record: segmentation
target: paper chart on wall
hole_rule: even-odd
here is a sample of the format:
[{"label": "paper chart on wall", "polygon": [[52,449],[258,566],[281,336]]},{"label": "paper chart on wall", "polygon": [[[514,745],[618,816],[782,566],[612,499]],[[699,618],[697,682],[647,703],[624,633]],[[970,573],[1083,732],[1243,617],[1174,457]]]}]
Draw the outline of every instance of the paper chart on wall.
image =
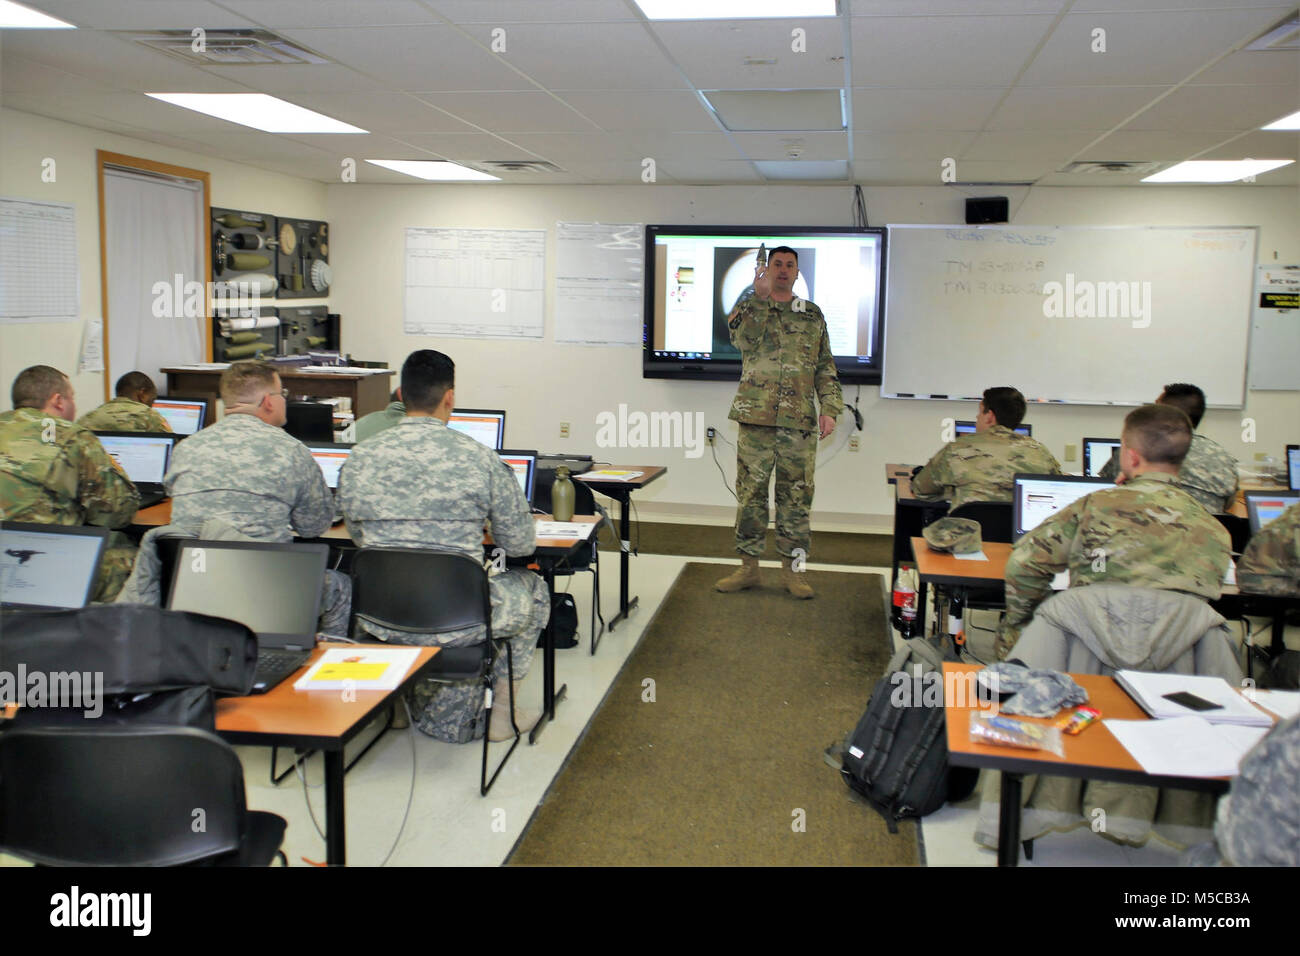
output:
[{"label": "paper chart on wall", "polygon": [[407,227],[405,257],[404,330],[407,334],[467,338],[506,338],[542,340],[544,326],[545,230],[463,229],[432,227]]},{"label": "paper chart on wall", "polygon": [[555,339],[557,343],[591,345],[640,345],[643,339],[644,225],[639,223],[602,223],[556,222],[556,314]]},{"label": "paper chart on wall", "polygon": [[0,198],[0,323],[77,322],[79,315],[79,282],[74,205],[69,203]]}]

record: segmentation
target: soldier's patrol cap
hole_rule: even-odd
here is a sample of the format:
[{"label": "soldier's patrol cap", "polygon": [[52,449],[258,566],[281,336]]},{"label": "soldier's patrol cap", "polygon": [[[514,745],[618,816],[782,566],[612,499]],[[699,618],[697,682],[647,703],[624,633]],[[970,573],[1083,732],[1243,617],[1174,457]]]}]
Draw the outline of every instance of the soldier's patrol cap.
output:
[{"label": "soldier's patrol cap", "polygon": [[944,517],[925,527],[922,533],[927,543],[932,550],[961,554],[979,551],[982,543],[980,525],[972,519],[964,518]]}]

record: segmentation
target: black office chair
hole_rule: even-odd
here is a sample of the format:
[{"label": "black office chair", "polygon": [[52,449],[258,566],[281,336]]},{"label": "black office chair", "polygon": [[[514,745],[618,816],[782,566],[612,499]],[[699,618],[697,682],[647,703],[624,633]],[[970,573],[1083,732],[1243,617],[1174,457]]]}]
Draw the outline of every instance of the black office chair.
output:
[{"label": "black office chair", "polygon": [[367,547],[356,552],[352,566],[352,613],[354,625],[359,619],[387,629],[408,632],[422,644],[437,644],[430,636],[482,626],[485,636],[483,642],[471,646],[440,649],[426,674],[441,681],[482,680],[487,701],[486,722],[490,726],[493,705],[492,676],[499,643],[505,646],[510,687],[508,704],[515,739],[489,779],[488,774],[489,731],[485,726],[479,792],[485,796],[517,746],[521,735],[514,716],[513,661],[509,642],[493,640],[491,632],[491,604],[487,574],[482,564],[460,553],[418,549]]},{"label": "black office chair", "polygon": [[[580,572],[589,572],[593,575],[592,590],[592,611],[590,652],[593,656],[605,631],[605,624],[600,608],[599,552],[596,539],[599,533],[598,529],[591,537],[576,548],[563,563],[555,568],[552,573],[557,577],[574,575]],[[538,470],[535,482],[534,504],[539,511],[552,513],[551,492],[556,472],[552,469]],[[591,487],[580,481],[572,481],[575,491],[574,515],[595,515],[599,514]],[[597,633],[597,621],[601,627]]]},{"label": "black office chair", "polygon": [[328,403],[308,402],[288,402],[286,406],[286,418],[285,431],[302,442],[330,442],[334,441],[333,418],[333,406]]},{"label": "black office chair", "polygon": [[267,866],[277,857],[287,866],[281,847],[286,826],[283,817],[246,808],[243,769],[233,749],[214,734],[193,728],[150,726],[125,727],[14,729],[0,735],[0,849],[42,866]]}]

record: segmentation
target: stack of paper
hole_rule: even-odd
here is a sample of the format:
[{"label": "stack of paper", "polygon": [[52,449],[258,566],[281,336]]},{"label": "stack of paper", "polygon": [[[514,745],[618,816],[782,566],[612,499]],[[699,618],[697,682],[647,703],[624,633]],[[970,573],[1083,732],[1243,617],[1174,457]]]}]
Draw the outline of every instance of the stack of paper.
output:
[{"label": "stack of paper", "polygon": [[644,472],[638,471],[610,469],[590,470],[582,475],[584,480],[617,481],[630,481],[642,476]]},{"label": "stack of paper", "polygon": [[1148,774],[1189,777],[1223,777],[1236,775],[1241,761],[1250,749],[1268,732],[1268,728],[1218,724],[1212,724],[1201,717],[1191,716],[1157,720],[1126,720],[1104,719],[1103,723]]},{"label": "stack of paper", "polygon": [[295,690],[391,690],[396,688],[415,662],[420,652],[419,647],[386,648],[359,644],[356,648],[330,648],[294,685]]},{"label": "stack of paper", "polygon": [[[1151,717],[1159,719],[1179,718],[1196,715],[1213,724],[1231,724],[1255,727],[1269,727],[1273,722],[1270,716],[1253,706],[1222,678],[1215,677],[1120,670],[1114,675],[1117,682]],[[1165,696],[1184,692],[1221,706],[1217,709],[1198,710],[1170,700]]]},{"label": "stack of paper", "polygon": [[577,540],[583,540],[589,537],[592,532],[598,525],[594,522],[589,523],[548,521],[535,521],[535,537],[540,538],[569,538]]},{"label": "stack of paper", "polygon": [[1300,715],[1300,691],[1268,690],[1255,690],[1254,694],[1255,702],[1283,720]]}]

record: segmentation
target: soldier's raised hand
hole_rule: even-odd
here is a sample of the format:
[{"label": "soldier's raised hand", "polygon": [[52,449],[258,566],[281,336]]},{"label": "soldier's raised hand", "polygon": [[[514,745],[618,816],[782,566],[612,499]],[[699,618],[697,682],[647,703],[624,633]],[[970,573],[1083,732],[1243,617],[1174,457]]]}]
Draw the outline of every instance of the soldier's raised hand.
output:
[{"label": "soldier's raised hand", "polygon": [[767,263],[756,265],[753,285],[755,296],[759,298],[770,298],[772,289],[771,279],[767,275]]}]

